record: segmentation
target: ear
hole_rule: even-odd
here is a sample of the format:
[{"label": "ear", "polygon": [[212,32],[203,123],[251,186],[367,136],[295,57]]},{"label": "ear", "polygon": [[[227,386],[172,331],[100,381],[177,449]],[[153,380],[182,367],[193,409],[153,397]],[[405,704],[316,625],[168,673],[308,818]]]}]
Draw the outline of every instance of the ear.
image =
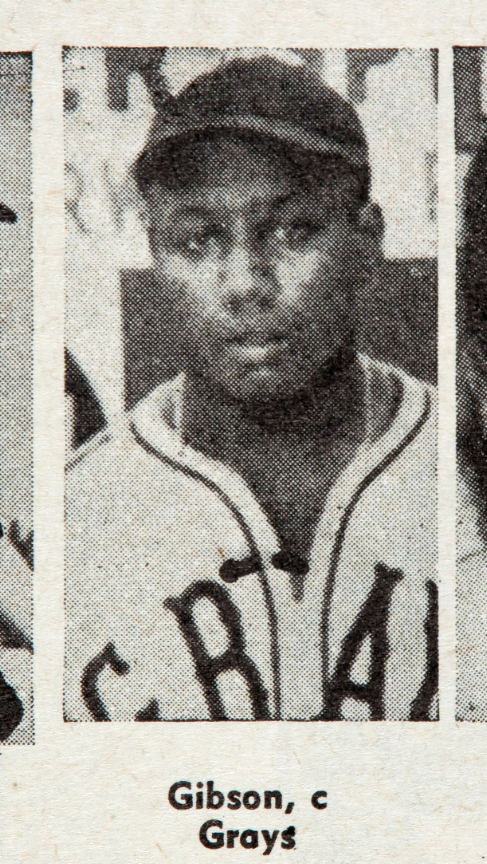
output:
[{"label": "ear", "polygon": [[377,250],[380,248],[384,233],[384,220],[381,208],[377,203],[371,202],[367,202],[359,211],[357,223],[360,230],[363,234],[376,244]]}]

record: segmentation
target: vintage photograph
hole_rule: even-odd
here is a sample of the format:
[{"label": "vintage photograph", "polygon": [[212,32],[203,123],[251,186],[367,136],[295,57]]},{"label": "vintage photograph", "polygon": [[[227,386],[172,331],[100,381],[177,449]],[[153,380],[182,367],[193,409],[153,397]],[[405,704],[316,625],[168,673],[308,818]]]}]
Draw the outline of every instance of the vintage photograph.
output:
[{"label": "vintage photograph", "polygon": [[457,505],[458,524],[457,533],[457,716],[459,720],[487,721],[487,394],[487,48],[454,48],[455,124],[457,199],[457,342],[457,462],[458,466]]},{"label": "vintage photograph", "polygon": [[430,721],[438,718],[438,660],[436,432],[437,250],[437,51],[419,49],[327,50],[65,47],[64,52],[66,195],[66,373],[65,720],[70,721],[269,720]]},{"label": "vintage photograph", "polygon": [[31,77],[32,59],[30,53],[0,53],[0,293],[0,400],[2,421],[0,427],[0,743],[17,744],[33,744],[32,615],[33,591],[33,478],[32,474],[33,418],[33,294],[31,164]]}]

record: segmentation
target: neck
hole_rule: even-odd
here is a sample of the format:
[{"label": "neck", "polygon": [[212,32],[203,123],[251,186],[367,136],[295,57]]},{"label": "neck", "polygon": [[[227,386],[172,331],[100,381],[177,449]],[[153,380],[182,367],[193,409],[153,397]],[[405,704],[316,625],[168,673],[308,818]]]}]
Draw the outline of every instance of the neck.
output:
[{"label": "neck", "polygon": [[225,458],[226,454],[242,447],[249,449],[258,442],[263,443],[267,440],[302,440],[303,445],[308,444],[317,436],[322,440],[325,435],[332,436],[346,422],[363,420],[364,397],[362,373],[353,350],[342,349],[314,374],[307,385],[286,398],[254,401],[236,399],[201,376],[191,374],[187,376],[183,405],[182,430],[186,441],[214,458]]}]

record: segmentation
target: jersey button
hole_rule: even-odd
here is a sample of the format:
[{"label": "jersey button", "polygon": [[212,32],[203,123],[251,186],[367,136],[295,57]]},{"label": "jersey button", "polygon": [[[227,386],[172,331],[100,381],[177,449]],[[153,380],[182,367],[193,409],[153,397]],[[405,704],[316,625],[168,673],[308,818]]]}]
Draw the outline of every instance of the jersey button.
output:
[{"label": "jersey button", "polygon": [[224,561],[220,568],[219,573],[222,580],[227,583],[235,583],[238,579],[242,577],[258,571],[262,567],[259,556],[250,556],[242,560],[230,559]]}]

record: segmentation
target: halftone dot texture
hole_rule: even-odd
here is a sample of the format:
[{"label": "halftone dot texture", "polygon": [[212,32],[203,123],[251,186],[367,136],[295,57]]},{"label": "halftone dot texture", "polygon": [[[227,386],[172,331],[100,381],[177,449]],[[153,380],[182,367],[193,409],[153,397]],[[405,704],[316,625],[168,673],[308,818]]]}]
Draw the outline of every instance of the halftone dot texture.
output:
[{"label": "halftone dot texture", "polygon": [[0,403],[2,420],[0,426],[0,520],[1,524],[0,557],[0,741],[10,743],[33,743],[32,682],[32,651],[33,479],[32,472],[33,348],[32,180],[31,175],[31,55],[26,53],[0,53],[0,283],[1,301],[0,342]]},{"label": "halftone dot texture", "polygon": [[458,554],[457,577],[457,715],[460,720],[487,722],[487,598],[485,589],[487,568],[487,259],[487,52],[484,48],[454,48],[455,125],[457,182],[457,232],[458,236],[457,281],[458,366],[457,371],[457,441],[459,476],[457,503],[458,526],[457,539]]},{"label": "halftone dot texture", "polygon": [[[65,713],[68,720],[195,720],[204,719],[429,720],[437,717],[436,486],[436,422],[433,385],[436,336],[436,52],[423,51],[293,51],[174,49],[68,49],[65,53],[67,188],[67,321],[69,441],[73,451],[67,484]],[[317,378],[311,401],[334,385],[334,412],[329,418],[322,460],[313,477],[305,474],[309,498],[299,507],[298,445],[290,446],[286,481],[278,486],[269,472],[273,447],[292,411],[302,418],[312,406],[286,399],[284,365],[271,383],[278,402],[258,419],[261,462],[238,469],[236,453],[221,461],[220,442],[205,441],[204,452],[183,446],[181,422],[188,390],[180,375],[189,321],[152,267],[171,264],[175,282],[206,286],[208,297],[199,312],[218,307],[214,276],[236,237],[227,211],[210,226],[196,226],[168,213],[170,194],[202,190],[198,204],[231,211],[225,190],[238,182],[241,201],[264,164],[273,183],[291,183],[294,203],[264,224],[254,209],[244,225],[253,250],[242,262],[242,281],[252,270],[260,315],[281,307],[273,327],[306,332],[295,367],[304,366],[316,349],[316,332],[328,306],[335,311],[326,339],[342,334],[331,383],[329,370]],[[353,269],[354,250],[341,242],[341,283],[332,259],[341,237],[363,217],[369,244],[380,215],[374,203],[380,203],[386,227],[382,252],[360,270]],[[324,290],[313,317],[306,306],[297,320],[274,299],[275,286],[308,284],[310,271]],[[149,217],[158,236],[149,249],[133,168],[148,139],[152,150],[142,170]],[[250,327],[256,316],[238,296],[228,299],[231,320]],[[351,276],[360,285],[352,324],[361,353],[356,359],[347,322]],[[165,181],[153,183],[169,131],[180,143],[166,156]],[[224,345],[212,355],[223,376],[229,371]],[[336,237],[332,214],[351,206]],[[213,420],[211,396],[201,412],[209,429]],[[299,194],[309,195],[305,219]],[[239,144],[227,144],[235,128]],[[331,88],[325,101],[320,82]]]}]

